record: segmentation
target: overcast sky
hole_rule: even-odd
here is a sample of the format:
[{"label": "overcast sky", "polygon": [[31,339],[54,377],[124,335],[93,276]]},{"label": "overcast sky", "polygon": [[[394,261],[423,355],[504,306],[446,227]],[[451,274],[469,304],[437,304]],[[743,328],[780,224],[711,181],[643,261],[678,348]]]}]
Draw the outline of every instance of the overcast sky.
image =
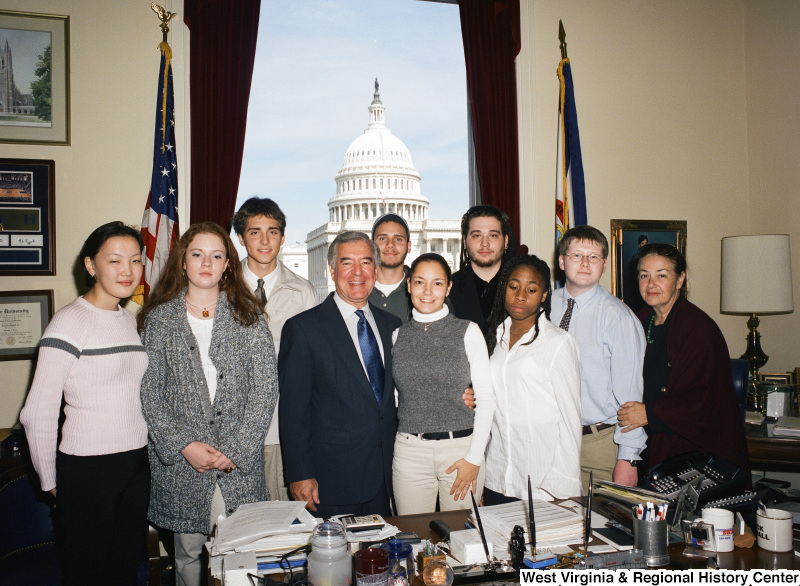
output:
[{"label": "overcast sky", "polygon": [[386,126],[409,147],[414,165],[422,176],[421,191],[430,201],[431,219],[458,219],[468,206],[466,80],[458,10],[456,5],[416,0],[264,0],[261,5],[258,46],[249,107],[243,167],[237,204],[254,195],[275,199],[287,216],[286,244],[305,241],[307,233],[328,222],[327,200],[335,195],[335,179],[348,146],[366,129],[369,121],[368,108],[373,96],[375,77],[379,79],[381,100],[386,108]]}]

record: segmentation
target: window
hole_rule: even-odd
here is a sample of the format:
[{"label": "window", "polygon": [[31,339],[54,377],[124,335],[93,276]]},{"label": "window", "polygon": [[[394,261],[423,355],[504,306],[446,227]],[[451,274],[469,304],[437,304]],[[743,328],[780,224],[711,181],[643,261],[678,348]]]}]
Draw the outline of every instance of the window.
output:
[{"label": "window", "polygon": [[[334,187],[333,180],[343,164],[348,144],[363,134],[369,122],[367,107],[372,101],[374,77],[380,81],[380,100],[386,108],[385,124],[406,146],[425,183],[424,195],[430,199],[429,218],[459,219],[468,205],[467,106],[465,73],[458,8],[456,4],[407,0],[377,3],[372,0],[330,0],[321,7],[317,0],[295,0],[287,3],[262,3],[258,44],[237,207],[251,196],[273,197],[287,216],[286,241],[306,242],[307,234],[326,222],[328,200],[338,193],[369,189],[368,179]],[[380,186],[417,194],[418,186],[403,178]],[[367,160],[378,155],[376,150],[364,148],[352,153],[353,159]],[[408,161],[402,150],[393,147],[386,152],[397,161]],[[331,21],[348,26],[330,26]],[[372,189],[379,188],[373,176]],[[369,51],[354,49],[369,46]]]}]

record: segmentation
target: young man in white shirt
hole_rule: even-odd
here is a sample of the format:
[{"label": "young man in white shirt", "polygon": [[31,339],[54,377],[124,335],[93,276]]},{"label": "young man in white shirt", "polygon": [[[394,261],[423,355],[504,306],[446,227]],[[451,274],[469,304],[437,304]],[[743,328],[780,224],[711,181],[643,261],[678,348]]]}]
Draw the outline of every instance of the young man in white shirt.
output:
[{"label": "young man in white shirt", "polygon": [[[269,319],[269,328],[273,338],[276,356],[280,347],[281,330],[287,319],[319,304],[316,290],[309,281],[293,273],[277,258],[285,238],[286,217],[272,199],[253,197],[243,203],[232,219],[232,225],[248,254],[242,261],[243,277],[257,298],[262,301]],[[277,405],[265,440],[264,457],[266,483],[272,500],[290,500],[285,482],[279,440],[278,412]]]},{"label": "young man in white shirt", "polygon": [[559,242],[559,266],[566,276],[566,286],[552,292],[550,321],[574,335],[580,347],[581,399],[583,431],[581,454],[582,485],[586,491],[590,470],[595,480],[608,480],[634,487],[638,479],[637,469],[647,436],[642,428],[623,434],[618,426],[617,410],[627,401],[640,401],[643,393],[642,369],[646,344],[643,328],[631,309],[601,286],[599,281],[606,268],[609,242],[600,231],[590,226],[579,226],[566,231]]},{"label": "young man in white shirt", "polygon": [[408,268],[404,265],[405,260],[411,249],[410,232],[406,220],[397,214],[389,213],[381,216],[375,221],[372,231],[372,240],[377,244],[380,251],[380,263],[377,269],[375,286],[368,300],[378,307],[395,315],[401,319],[404,324],[408,321],[410,312],[410,303],[406,283],[408,276]]}]

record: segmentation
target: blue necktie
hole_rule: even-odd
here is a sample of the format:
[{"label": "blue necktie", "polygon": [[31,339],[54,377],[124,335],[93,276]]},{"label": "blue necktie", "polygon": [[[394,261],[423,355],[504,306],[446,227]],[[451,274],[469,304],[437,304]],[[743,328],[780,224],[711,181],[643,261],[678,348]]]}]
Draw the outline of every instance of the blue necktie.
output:
[{"label": "blue necktie", "polygon": [[359,343],[363,360],[373,392],[380,406],[382,404],[384,383],[385,381],[385,370],[377,340],[365,317],[363,310],[359,309],[354,312],[359,318],[357,330]]}]

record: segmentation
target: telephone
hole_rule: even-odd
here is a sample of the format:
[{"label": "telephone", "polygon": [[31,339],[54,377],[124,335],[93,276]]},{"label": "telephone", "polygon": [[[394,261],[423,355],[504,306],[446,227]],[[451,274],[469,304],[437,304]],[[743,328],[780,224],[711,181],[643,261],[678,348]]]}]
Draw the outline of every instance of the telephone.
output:
[{"label": "telephone", "polygon": [[692,452],[671,458],[653,467],[644,482],[643,487],[661,494],[672,503],[676,502],[684,485],[702,477],[697,489],[698,498],[696,507],[697,511],[712,501],[716,507],[732,509],[744,509],[757,504],[760,495],[746,490],[750,476],[733,464],[714,455]]}]

